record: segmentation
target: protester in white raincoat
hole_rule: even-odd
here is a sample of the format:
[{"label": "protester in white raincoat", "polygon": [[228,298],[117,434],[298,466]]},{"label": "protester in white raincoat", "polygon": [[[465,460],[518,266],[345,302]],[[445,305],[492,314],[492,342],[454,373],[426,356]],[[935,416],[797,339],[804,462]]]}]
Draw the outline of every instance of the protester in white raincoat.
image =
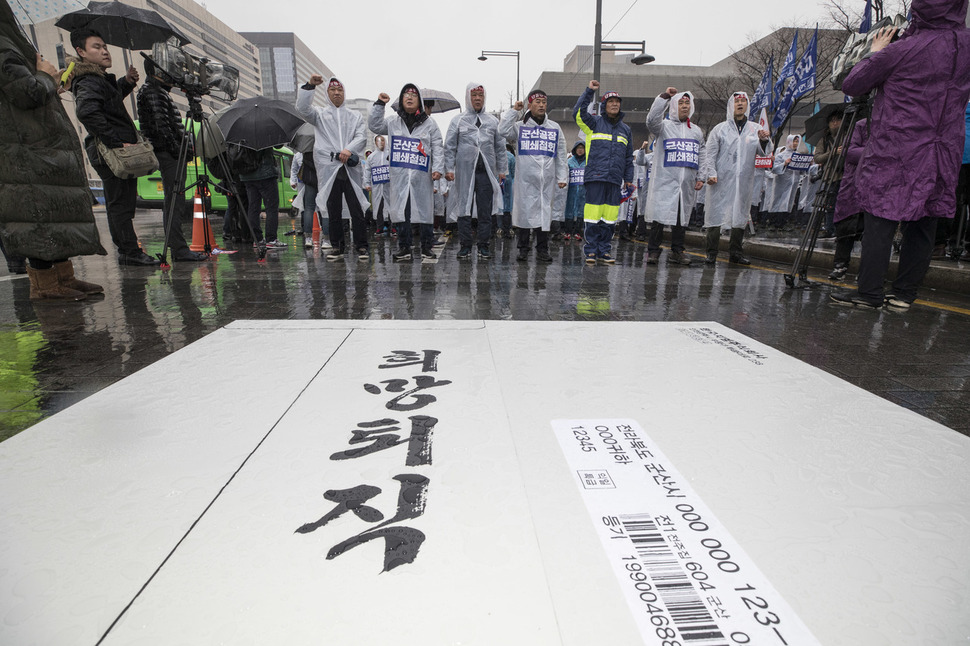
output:
[{"label": "protester in white raincoat", "polygon": [[653,160],[652,147],[645,140],[640,148],[634,152],[634,163],[636,172],[637,194],[637,210],[638,220],[636,226],[636,239],[645,241],[646,235],[646,214]]},{"label": "protester in white raincoat", "polygon": [[792,155],[797,151],[801,138],[797,135],[788,135],[786,145],[777,149],[774,156],[774,164],[771,172],[773,176],[769,180],[765,198],[764,209],[768,214],[768,223],[770,227],[780,227],[787,224],[794,202],[799,182],[803,173],[789,168]]},{"label": "protester in white raincoat", "polygon": [[764,153],[771,133],[761,129],[758,123],[747,119],[749,100],[746,92],[735,92],[727,101],[725,121],[713,127],[708,137],[706,147],[706,164],[700,176],[708,181],[704,225],[707,229],[707,254],[705,262],[712,264],[716,262],[721,229],[730,229],[730,241],[729,256],[730,262],[745,265],[751,264],[743,252],[744,228],[750,216],[750,203],[755,180],[759,179],[755,166],[755,156]]},{"label": "protester in white raincoat", "polygon": [[[656,264],[660,257],[664,225],[671,225],[671,253],[668,257],[668,263],[687,265],[691,262],[684,252],[686,225],[696,200],[697,192],[704,186],[697,172],[703,164],[705,149],[704,135],[700,127],[690,121],[694,108],[693,95],[689,92],[677,92],[676,88],[670,87],[655,99],[646,120],[647,129],[655,137],[652,173],[648,194],[647,219],[651,224],[648,245],[647,264]],[[670,117],[663,118],[670,106]]]},{"label": "protester in white raincoat", "polygon": [[335,77],[330,77],[325,86],[327,107],[321,108],[313,105],[316,87],[324,83],[322,75],[313,74],[309,82],[298,90],[296,108],[315,129],[313,157],[318,179],[317,212],[329,220],[332,249],[326,260],[338,260],[344,257],[345,245],[342,218],[344,200],[350,213],[354,247],[360,259],[369,258],[364,208],[367,202],[363,187],[363,169],[359,162],[364,153],[366,142],[366,129],[361,115],[345,106],[343,84]]},{"label": "protester in white raincoat", "polygon": [[512,218],[512,224],[518,228],[518,261],[527,261],[530,248],[530,233],[535,229],[536,237],[537,259],[543,262],[552,262],[548,249],[548,241],[556,189],[566,187],[568,180],[567,150],[561,127],[546,116],[547,96],[542,90],[535,90],[529,94],[529,110],[524,112],[522,101],[518,102],[503,115],[499,127],[499,132],[515,145],[517,151]]},{"label": "protester in white raincoat", "polygon": [[482,84],[471,82],[466,87],[464,112],[452,119],[445,140],[445,178],[453,183],[449,191],[447,209],[449,222],[457,222],[460,243],[459,258],[469,258],[473,242],[471,220],[477,218],[477,243],[480,257],[491,258],[489,247],[493,215],[500,213],[502,204],[500,183],[509,171],[505,151],[505,139],[498,132],[498,119],[485,111],[486,92]]},{"label": "protester in white raincoat", "polygon": [[389,155],[390,177],[389,212],[391,221],[397,223],[399,251],[392,256],[396,260],[413,259],[411,222],[419,225],[421,254],[424,259],[433,260],[436,256],[433,251],[434,182],[441,178],[444,165],[444,154],[441,134],[437,125],[424,110],[420,92],[415,84],[404,85],[399,95],[397,112],[385,118],[385,107],[391,98],[383,92],[370,110],[369,129],[377,134],[389,135]]},{"label": "protester in white raincoat", "polygon": [[810,214],[814,208],[814,202],[822,183],[821,181],[821,165],[813,163],[810,167],[808,172],[804,174],[801,187],[798,210],[805,214]]},{"label": "protester in white raincoat", "polygon": [[389,155],[387,150],[385,138],[379,135],[375,137],[375,148],[367,159],[364,172],[365,189],[370,190],[372,212],[377,225],[377,234],[381,235],[384,229],[385,215],[388,210],[389,176]]}]

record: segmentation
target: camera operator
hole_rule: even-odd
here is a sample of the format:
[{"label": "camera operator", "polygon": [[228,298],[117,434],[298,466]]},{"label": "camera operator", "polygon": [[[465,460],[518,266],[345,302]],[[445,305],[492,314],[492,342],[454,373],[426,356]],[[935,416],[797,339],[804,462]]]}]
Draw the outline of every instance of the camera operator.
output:
[{"label": "camera operator", "polygon": [[[870,118],[870,133],[857,174],[859,207],[866,213],[858,291],[831,294],[836,303],[874,308],[885,305],[902,311],[909,308],[928,269],[934,244],[937,218],[952,218],[956,208],[956,187],[961,158],[965,107],[970,96],[970,32],[965,25],[969,0],[913,0],[911,25],[897,42],[892,42],[896,29],[880,29],[873,42],[870,54],[854,66],[841,87],[848,95],[861,96],[878,89]],[[900,223],[903,237],[897,274],[890,295],[884,292],[884,279],[889,266],[893,238]]]},{"label": "camera operator", "polygon": [[125,77],[118,79],[106,71],[112,66],[112,58],[104,41],[100,35],[88,28],[71,31],[71,43],[78,57],[71,89],[74,94],[76,116],[86,129],[85,147],[89,160],[103,182],[109,231],[119,253],[118,262],[122,265],[157,265],[160,261],[148,255],[140,248],[133,224],[137,197],[137,178],[120,179],[113,174],[98,152],[96,139],[109,148],[117,148],[138,143],[137,131],[124,105],[124,99],[134,88],[140,75],[134,66],[130,66]]},{"label": "camera operator", "polygon": [[[163,225],[169,233],[169,243],[174,261],[205,261],[205,255],[191,251],[185,239],[181,226],[185,206],[184,191],[184,169],[179,169],[178,162],[180,150],[185,133],[179,112],[170,96],[171,85],[166,83],[152,61],[146,60],[144,65],[146,80],[137,95],[137,109],[141,131],[153,146],[162,179],[164,197],[163,208]],[[186,163],[193,152],[190,146]]]}]

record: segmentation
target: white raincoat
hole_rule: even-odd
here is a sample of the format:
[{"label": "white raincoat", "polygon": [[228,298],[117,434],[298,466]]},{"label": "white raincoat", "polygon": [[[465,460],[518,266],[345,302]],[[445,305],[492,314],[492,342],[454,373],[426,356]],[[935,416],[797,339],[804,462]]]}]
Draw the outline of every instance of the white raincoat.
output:
[{"label": "white raincoat", "polygon": [[[713,127],[706,143],[706,164],[700,175],[702,182],[712,177],[717,178],[717,184],[707,185],[707,190],[704,227],[720,226],[724,229],[743,228],[749,220],[751,197],[756,179],[761,179],[755,167],[755,156],[764,152],[758,135],[759,123],[747,120],[739,133],[734,117],[734,93],[727,101],[727,120]],[[743,95],[747,98],[747,93],[739,92]]]},{"label": "white raincoat", "polygon": [[364,185],[371,190],[371,204],[375,217],[382,200],[386,214],[388,208],[389,178],[389,157],[387,142],[383,151],[376,147],[366,161],[364,172]]},{"label": "white raincoat", "polygon": [[634,160],[636,175],[635,183],[637,184],[637,213],[641,216],[645,216],[649,187],[649,182],[651,178],[652,160],[653,156],[651,152],[639,148],[635,151]]},{"label": "white raincoat", "polygon": [[[682,225],[686,226],[697,197],[694,187],[698,177],[698,171],[705,163],[705,144],[703,130],[689,120],[682,122],[677,119],[677,103],[683,95],[689,97],[691,103],[690,116],[694,111],[694,98],[690,92],[681,92],[667,100],[657,96],[646,119],[647,130],[656,137],[653,156],[652,175],[649,185],[646,219],[668,225],[676,225],[679,205]],[[671,113],[670,118],[663,118],[669,104]]]},{"label": "white raincoat", "polygon": [[774,155],[774,165],[771,171],[773,177],[769,179],[764,202],[763,210],[770,213],[789,213],[794,205],[795,194],[803,172],[790,170],[784,163],[797,151],[792,149],[793,141],[797,135],[788,135],[785,146],[779,148]]},{"label": "white raincoat", "polygon": [[499,125],[499,133],[516,146],[516,163],[513,187],[515,198],[513,202],[512,223],[517,228],[539,228],[543,231],[549,231],[553,218],[552,211],[558,183],[568,183],[567,146],[560,126],[546,115],[542,124],[537,124],[534,120],[522,121],[528,113],[510,108],[503,116]]},{"label": "white raincoat", "polygon": [[[375,102],[371,109],[368,125],[372,132],[388,136],[388,147],[390,172],[388,214],[392,223],[404,222],[406,207],[410,198],[411,211],[410,217],[413,224],[433,224],[434,212],[434,192],[432,172],[444,173],[444,154],[441,133],[435,121],[428,116],[410,132],[404,120],[398,112],[385,117],[385,106]],[[419,110],[423,110],[424,103],[419,94]]]},{"label": "white raincoat", "polygon": [[[501,212],[502,202],[498,175],[508,175],[508,164],[505,149],[505,139],[498,132],[498,119],[484,111],[475,112],[471,104],[471,90],[481,85],[473,82],[466,87],[464,112],[451,120],[445,140],[445,170],[455,174],[454,184],[450,188],[447,205],[448,222],[457,222],[457,217],[471,215],[478,218],[474,197],[475,177],[478,157],[482,156],[493,190],[493,209],[491,215]],[[476,126],[476,120],[480,120],[481,126]]]},{"label": "white raincoat", "polygon": [[[325,90],[336,77],[331,77],[314,90],[298,89],[296,108],[315,129],[315,140],[313,154],[318,180],[317,211],[323,219],[329,217],[326,204],[338,171],[344,166],[334,154],[332,159],[330,153],[338,153],[345,149],[357,154],[363,160],[366,143],[366,129],[362,116],[343,104],[338,108],[332,104]],[[348,177],[362,210],[366,210],[367,199],[363,189],[363,165],[359,164],[353,167],[346,167]],[[315,92],[324,92],[327,107],[321,108],[312,105]],[[346,217],[348,212],[345,204],[341,214]]]},{"label": "white raincoat", "polygon": [[552,221],[559,222],[565,222],[565,212],[568,193],[568,185],[564,188],[559,188],[557,183],[554,193],[551,216]]}]

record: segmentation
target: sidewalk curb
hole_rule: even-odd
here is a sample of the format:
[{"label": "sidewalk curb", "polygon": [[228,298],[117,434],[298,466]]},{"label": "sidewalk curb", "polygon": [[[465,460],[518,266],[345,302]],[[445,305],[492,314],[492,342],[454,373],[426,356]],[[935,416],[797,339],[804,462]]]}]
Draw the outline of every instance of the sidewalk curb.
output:
[{"label": "sidewalk curb", "polygon": [[[970,265],[965,261],[933,260],[923,282],[925,287],[963,294],[970,294]],[[750,257],[790,265],[794,262],[799,246],[788,242],[774,242],[756,238],[747,238],[744,242],[745,253]],[[817,245],[811,256],[810,269],[827,272],[833,268],[834,250],[824,248]],[[706,247],[706,236],[703,232],[689,231],[685,235],[687,243],[702,250]],[[850,263],[850,274],[858,273],[859,259],[857,247]],[[720,251],[728,252],[728,239],[723,235],[720,241]],[[898,262],[895,258],[891,261],[889,276],[894,275]]]}]

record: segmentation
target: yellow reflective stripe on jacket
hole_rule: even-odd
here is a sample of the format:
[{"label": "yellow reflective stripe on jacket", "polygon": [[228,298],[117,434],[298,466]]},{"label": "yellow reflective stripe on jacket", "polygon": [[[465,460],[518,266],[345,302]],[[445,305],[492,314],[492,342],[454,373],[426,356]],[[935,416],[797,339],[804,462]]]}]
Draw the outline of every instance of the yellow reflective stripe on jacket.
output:
[{"label": "yellow reflective stripe on jacket", "polygon": [[575,116],[575,121],[580,129],[586,136],[587,142],[592,132],[591,128],[584,122],[581,115],[581,111],[576,111]]},{"label": "yellow reflective stripe on jacket", "polygon": [[[606,133],[594,133],[590,136],[590,140],[603,140],[612,142],[613,138],[613,135]],[[625,147],[628,143],[627,138],[617,135],[617,141]]]},{"label": "yellow reflective stripe on jacket", "polygon": [[604,221],[608,223],[615,223],[618,219],[620,205],[596,205],[587,203],[584,207],[584,221],[593,222]]}]

